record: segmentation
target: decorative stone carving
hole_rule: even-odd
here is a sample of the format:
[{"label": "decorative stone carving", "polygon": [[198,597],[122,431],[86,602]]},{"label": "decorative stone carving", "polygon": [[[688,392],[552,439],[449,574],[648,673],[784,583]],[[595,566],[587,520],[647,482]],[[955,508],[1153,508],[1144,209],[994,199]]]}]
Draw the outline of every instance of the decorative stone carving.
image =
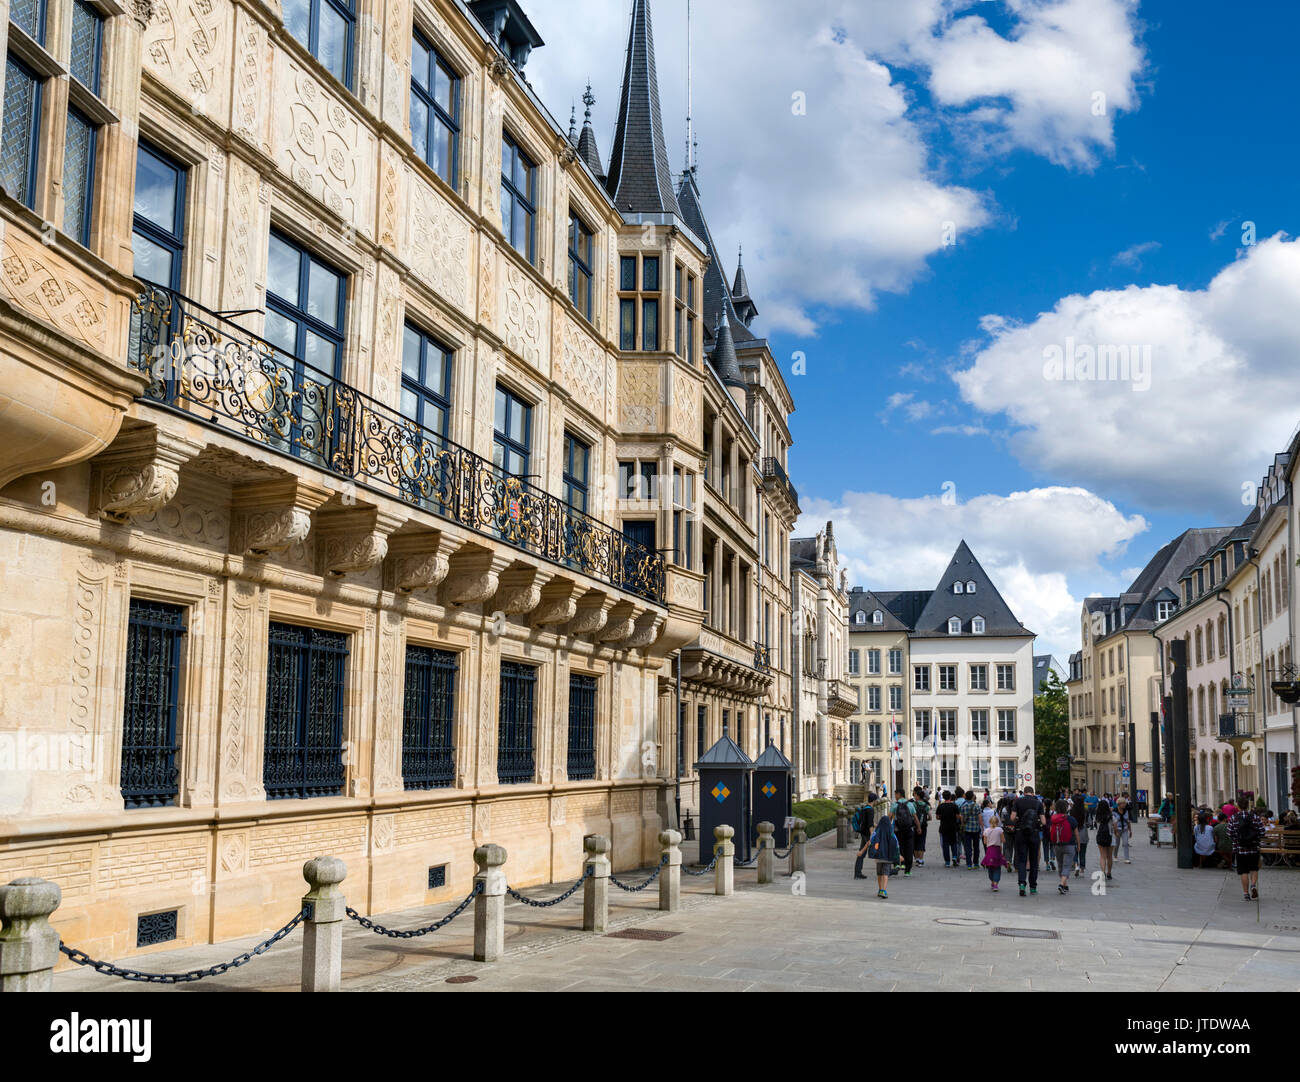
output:
[{"label": "decorative stone carving", "polygon": [[651,611],[645,613],[637,619],[633,633],[621,645],[628,649],[644,649],[655,642],[663,625],[663,618],[659,613]]},{"label": "decorative stone carving", "polygon": [[138,28],[143,31],[147,28],[154,15],[155,7],[154,0],[129,0],[129,10]]},{"label": "decorative stone carving", "polygon": [[573,620],[577,612],[576,596],[580,588],[572,579],[557,579],[548,583],[541,588],[539,603],[532,613],[531,622],[534,627],[546,627],[568,623]]},{"label": "decorative stone carving", "polygon": [[235,486],[232,491],[231,553],[257,558],[284,551],[305,541],[311,529],[313,512],[331,497],[328,490],[295,478],[286,479]]},{"label": "decorative stone carving", "polygon": [[202,448],[197,443],[167,434],[154,427],[139,427],[121,434],[108,450],[93,461],[93,488],[98,494],[99,515],[110,522],[125,523],[134,515],[156,512],[175,497],[179,484],[180,467],[195,457]]},{"label": "decorative stone carving", "polygon": [[385,588],[402,593],[408,593],[437,586],[445,580],[450,570],[450,557],[460,546],[460,541],[445,534],[431,533],[397,535],[389,539],[389,556],[386,566]]},{"label": "decorative stone carving", "polygon": [[510,558],[482,550],[472,550],[455,556],[448,575],[441,587],[439,599],[443,604],[463,605],[484,602],[495,595],[499,587],[501,573],[510,562]]},{"label": "decorative stone carving", "polygon": [[488,74],[494,82],[499,83],[506,77],[510,70],[510,66],[506,59],[494,50],[493,50],[487,65]]},{"label": "decorative stone carving", "polygon": [[470,233],[468,224],[446,200],[426,183],[413,179],[410,185],[407,238],[407,257],[413,270],[432,288],[452,301],[458,309],[465,310],[468,304],[470,262],[469,257]]},{"label": "decorative stone carving", "polygon": [[576,602],[577,613],[567,629],[570,634],[579,636],[595,634],[605,627],[608,619],[608,599],[604,593],[593,592],[585,595]]},{"label": "decorative stone carving", "polygon": [[304,541],[310,532],[311,524],[311,512],[298,508],[287,508],[277,511],[256,512],[249,515],[245,523],[245,555],[261,557],[273,552],[282,551]]},{"label": "decorative stone carving", "polygon": [[511,567],[501,573],[497,591],[487,608],[494,612],[499,611],[508,615],[522,615],[533,611],[540,603],[544,579],[538,568],[526,567]]},{"label": "decorative stone carving", "polygon": [[399,517],[369,508],[355,508],[345,510],[321,512],[317,514],[318,536],[318,573],[334,578],[367,571],[383,562],[388,550],[388,536],[405,521]]},{"label": "decorative stone carving", "polygon": [[628,638],[633,634],[635,623],[636,611],[631,602],[619,602],[610,611],[604,628],[595,635],[599,642],[609,644],[620,643]]}]

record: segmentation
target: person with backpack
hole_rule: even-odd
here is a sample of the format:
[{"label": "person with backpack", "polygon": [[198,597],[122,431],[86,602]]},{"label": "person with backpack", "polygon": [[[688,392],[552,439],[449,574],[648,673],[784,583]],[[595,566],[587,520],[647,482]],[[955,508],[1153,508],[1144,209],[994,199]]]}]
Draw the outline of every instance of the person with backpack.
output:
[{"label": "person with backpack", "polygon": [[1259,814],[1247,805],[1239,810],[1229,822],[1228,829],[1232,843],[1235,868],[1240,875],[1245,900],[1257,899],[1261,844],[1264,836],[1264,826]]},{"label": "person with backpack", "polygon": [[1096,826],[1094,838],[1098,852],[1099,865],[1107,880],[1112,880],[1114,831],[1114,817],[1109,803],[1101,800],[1096,809]]},{"label": "person with backpack", "polygon": [[1050,838],[1050,821],[1053,810],[1053,799],[1044,793],[1041,797],[1042,811],[1041,819],[1042,827],[1041,835],[1042,853],[1042,861],[1048,871],[1056,869],[1054,848]]},{"label": "person with backpack", "polygon": [[931,816],[931,808],[924,789],[918,785],[913,790],[913,804],[920,829],[914,844],[914,862],[917,867],[923,867],[928,831],[928,826]]},{"label": "person with backpack", "polygon": [[987,870],[992,892],[998,892],[1001,874],[1004,865],[1003,846],[1003,830],[998,817],[994,813],[982,833],[984,848],[984,856],[981,863]]},{"label": "person with backpack", "polygon": [[863,848],[864,854],[875,862],[878,887],[878,898],[886,899],[888,880],[901,857],[901,848],[890,816],[887,812],[882,815],[871,836]]},{"label": "person with backpack", "polygon": [[875,811],[870,802],[857,809],[852,820],[853,829],[858,832],[863,845],[857,855],[854,868],[854,879],[861,879],[867,878],[862,872],[863,865],[869,841],[873,832]]},{"label": "person with backpack", "polygon": [[1130,853],[1130,844],[1132,829],[1132,813],[1127,800],[1122,796],[1116,803],[1114,820],[1115,826],[1115,848],[1121,850],[1124,863],[1131,864]]},{"label": "person with backpack", "polygon": [[980,857],[980,845],[981,833],[980,810],[972,792],[968,792],[964,803],[960,804],[963,832],[963,848],[968,870],[973,870]]},{"label": "person with backpack", "polygon": [[960,866],[960,845],[958,840],[961,821],[960,811],[954,801],[951,792],[945,791],[942,795],[942,801],[937,808],[935,814],[938,826],[945,867]]},{"label": "person with backpack", "polygon": [[909,800],[899,800],[894,808],[893,832],[897,839],[899,855],[903,869],[903,877],[910,877],[912,873],[915,839],[919,831],[914,807]]},{"label": "person with backpack", "polygon": [[1041,805],[1031,786],[1026,786],[1023,795],[1016,800],[1012,807],[1012,823],[1015,829],[1015,866],[1017,870],[1020,896],[1025,897],[1027,881],[1030,894],[1037,895],[1041,817]]},{"label": "person with backpack", "polygon": [[1075,863],[1076,836],[1078,828],[1077,821],[1070,812],[1070,805],[1063,799],[1057,799],[1047,832],[1054,851],[1055,865],[1059,875],[1058,893],[1065,895],[1069,890],[1070,869]]}]

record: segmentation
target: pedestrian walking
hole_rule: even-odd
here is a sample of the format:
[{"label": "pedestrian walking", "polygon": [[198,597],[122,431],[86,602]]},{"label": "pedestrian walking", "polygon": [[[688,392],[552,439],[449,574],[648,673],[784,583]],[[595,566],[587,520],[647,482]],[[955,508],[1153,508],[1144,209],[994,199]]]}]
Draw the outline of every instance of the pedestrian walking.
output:
[{"label": "pedestrian walking", "polygon": [[1239,810],[1229,822],[1228,827],[1232,842],[1235,867],[1241,878],[1244,899],[1259,899],[1258,882],[1260,859],[1260,849],[1264,833],[1263,824],[1258,814],[1247,805]]},{"label": "pedestrian walking", "polygon": [[914,807],[909,800],[900,800],[895,807],[893,830],[897,840],[904,877],[910,877],[912,873],[915,841],[919,832]]},{"label": "pedestrian walking", "polygon": [[1055,804],[1047,834],[1054,849],[1055,864],[1059,875],[1058,893],[1063,895],[1069,892],[1070,869],[1075,863],[1076,838],[1078,829],[1077,821],[1070,813],[1070,805],[1065,799],[1058,799]]},{"label": "pedestrian walking", "polygon": [[1055,870],[1056,866],[1054,850],[1050,838],[1050,821],[1053,810],[1053,804],[1050,797],[1043,795],[1041,799],[1042,808],[1041,821],[1043,828],[1041,832],[1042,860],[1048,870]]},{"label": "pedestrian walking", "polygon": [[916,866],[923,867],[928,833],[928,824],[931,818],[931,807],[924,790],[920,785],[913,790],[913,805],[915,809],[920,831],[916,838],[914,849],[914,862]]},{"label": "pedestrian walking", "polygon": [[1132,817],[1130,807],[1125,797],[1121,797],[1116,804],[1114,820],[1115,832],[1115,848],[1121,851],[1123,862],[1131,865],[1130,852],[1130,844],[1132,829]]},{"label": "pedestrian walking", "polygon": [[[868,802],[855,813],[854,820],[854,827],[858,832],[862,845],[855,862],[854,871],[854,879],[860,879],[866,878],[862,871],[867,847],[874,830],[875,811],[872,803]],[[868,794],[868,801],[873,800],[875,794]]]},{"label": "pedestrian walking", "polygon": [[1079,877],[1086,873],[1086,856],[1089,839],[1088,822],[1088,812],[1084,794],[1086,790],[1076,789],[1070,812],[1075,822],[1075,835],[1076,843],[1074,876]]},{"label": "pedestrian walking", "polygon": [[963,847],[967,870],[973,870],[980,858],[980,843],[981,833],[980,810],[973,793],[968,792],[966,801],[961,805],[963,832]]},{"label": "pedestrian walking", "polygon": [[864,849],[867,856],[875,862],[878,887],[878,898],[884,899],[888,897],[887,889],[888,880],[901,856],[901,848],[890,817],[887,813],[882,815]]},{"label": "pedestrian walking", "polygon": [[1002,869],[1005,864],[1003,852],[1003,830],[995,813],[990,819],[989,824],[982,832],[984,848],[984,854],[981,864],[986,868],[992,891],[998,893]]},{"label": "pedestrian walking", "polygon": [[960,844],[958,840],[961,827],[961,814],[949,790],[942,793],[942,801],[937,808],[935,814],[939,832],[945,867],[960,866]]},{"label": "pedestrian walking", "polygon": [[1099,865],[1107,880],[1112,880],[1114,829],[1114,819],[1110,804],[1102,800],[1096,808],[1096,828],[1094,838],[1097,847]]},{"label": "pedestrian walking", "polygon": [[1015,828],[1015,866],[1017,871],[1020,896],[1024,898],[1027,884],[1031,894],[1037,895],[1041,817],[1041,805],[1031,786],[1027,786],[1023,795],[1016,800],[1012,812],[1012,822]]}]

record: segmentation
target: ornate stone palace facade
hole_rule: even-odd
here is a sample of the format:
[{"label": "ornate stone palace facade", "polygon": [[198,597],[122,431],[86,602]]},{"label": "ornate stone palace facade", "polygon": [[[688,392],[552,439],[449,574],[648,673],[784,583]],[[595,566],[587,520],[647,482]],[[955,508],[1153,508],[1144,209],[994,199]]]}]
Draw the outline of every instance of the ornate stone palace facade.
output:
[{"label": "ornate stone palace facade", "polygon": [[664,153],[648,2],[635,0],[620,116],[607,173],[590,130],[564,132],[520,74],[540,35],[513,0],[132,0],[10,0],[6,25],[0,255],[0,876],[44,875],[64,889],[57,925],[93,955],[122,956],[147,948],[140,918],[171,929],[170,946],[246,935],[281,924],[302,893],[301,863],[325,852],[348,862],[348,898],[364,912],[446,901],[469,889],[474,845],[491,840],[509,848],[509,880],[519,886],[577,875],[584,833],[610,834],[617,869],[651,860],[657,832],[693,794],[691,764],[725,727],[754,755],[769,736],[791,752],[789,534],[799,507],[786,473],[792,400],[765,342],[748,330],[757,311],[741,271],[728,287],[703,218],[694,172],[673,183]]}]

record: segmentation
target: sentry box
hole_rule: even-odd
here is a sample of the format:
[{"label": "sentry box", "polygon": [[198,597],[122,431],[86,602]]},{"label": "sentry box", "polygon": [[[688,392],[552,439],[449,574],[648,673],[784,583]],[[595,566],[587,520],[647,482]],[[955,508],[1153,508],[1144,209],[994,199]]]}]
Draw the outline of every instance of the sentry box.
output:
[{"label": "sentry box", "polygon": [[708,750],[695,765],[700,781],[700,863],[706,865],[713,859],[714,827],[725,824],[733,827],[737,861],[750,860],[752,845],[750,811],[752,778],[754,763],[726,733]]},{"label": "sentry box", "polygon": [[753,788],[751,825],[756,837],[757,824],[766,821],[774,824],[774,845],[783,850],[789,843],[789,831],[785,825],[786,819],[792,815],[792,791],[793,769],[792,764],[769,738],[768,745],[754,762],[752,780]]}]

